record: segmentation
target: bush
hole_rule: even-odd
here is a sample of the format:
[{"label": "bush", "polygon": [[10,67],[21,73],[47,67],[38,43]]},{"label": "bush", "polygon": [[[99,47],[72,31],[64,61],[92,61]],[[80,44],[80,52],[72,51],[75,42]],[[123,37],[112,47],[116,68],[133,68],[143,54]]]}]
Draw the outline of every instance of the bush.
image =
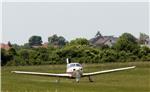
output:
[{"label": "bush", "polygon": [[120,51],[119,53],[118,51],[118,61],[123,62],[124,62],[128,59],[129,55],[130,54],[124,51]]},{"label": "bush", "polygon": [[[72,62],[87,63],[92,63],[111,62],[131,62],[136,60],[149,61],[150,61],[150,48],[143,46],[144,47],[139,47],[135,40],[132,36],[128,34],[127,37],[125,36],[119,38],[122,40],[118,41],[118,42],[116,46],[119,46],[118,50],[115,46],[113,48],[103,47],[94,47],[89,45],[88,40],[80,38],[72,41],[63,47],[62,48],[58,48],[50,46],[47,48],[41,48],[43,47],[35,48],[25,48],[27,49],[22,48],[16,49],[11,48],[11,49],[7,51],[8,50],[1,49],[1,64],[2,66],[7,65],[32,65],[51,64],[61,64],[66,63],[66,58],[70,58]],[[124,43],[125,42],[123,40],[128,41]],[[125,49],[124,47],[125,45]]]},{"label": "bush", "polygon": [[12,66],[17,66],[21,65],[22,66],[27,65],[25,60],[24,60],[18,56],[15,56],[13,60],[11,60],[8,64],[7,62],[7,66],[14,65]]},{"label": "bush", "polygon": [[144,61],[150,61],[150,52],[148,55],[144,56],[142,56],[141,60]]},{"label": "bush", "polygon": [[109,50],[104,50],[102,54],[101,61],[102,62],[116,62],[118,57],[118,55],[116,51],[115,50],[107,49]]}]

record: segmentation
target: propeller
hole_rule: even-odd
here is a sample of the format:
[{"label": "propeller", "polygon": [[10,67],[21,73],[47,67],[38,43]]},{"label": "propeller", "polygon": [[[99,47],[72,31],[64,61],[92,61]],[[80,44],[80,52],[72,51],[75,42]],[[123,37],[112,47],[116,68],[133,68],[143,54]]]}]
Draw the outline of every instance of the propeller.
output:
[{"label": "propeller", "polygon": [[77,83],[78,83],[81,77],[81,72],[78,70],[76,70],[75,73],[75,78]]}]

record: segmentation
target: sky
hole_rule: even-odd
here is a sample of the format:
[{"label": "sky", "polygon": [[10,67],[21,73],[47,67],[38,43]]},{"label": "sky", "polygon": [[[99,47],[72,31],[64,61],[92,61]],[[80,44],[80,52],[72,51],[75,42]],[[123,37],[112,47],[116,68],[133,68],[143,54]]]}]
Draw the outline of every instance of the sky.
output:
[{"label": "sky", "polygon": [[142,32],[148,34],[149,34],[149,8],[148,3],[144,2],[5,2],[2,7],[2,42],[6,44],[9,40],[12,43],[16,43],[21,45],[28,42],[29,37],[33,35],[38,35],[42,37],[43,42],[47,42],[48,41],[48,37],[53,35],[56,34],[59,36],[63,36],[69,41],[76,38],[84,38],[89,39],[94,37],[98,30],[99,31],[100,31],[102,35],[107,35],[120,36],[123,32],[128,32],[132,34],[136,37],[139,37],[139,33]]}]

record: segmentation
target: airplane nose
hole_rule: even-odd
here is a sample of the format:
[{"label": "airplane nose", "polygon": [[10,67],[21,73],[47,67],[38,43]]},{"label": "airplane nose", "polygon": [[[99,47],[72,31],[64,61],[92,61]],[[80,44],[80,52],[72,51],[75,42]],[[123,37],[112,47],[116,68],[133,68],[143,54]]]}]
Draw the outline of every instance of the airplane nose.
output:
[{"label": "airplane nose", "polygon": [[82,67],[80,67],[72,70],[75,72],[76,71],[82,72],[83,71]]},{"label": "airplane nose", "polygon": [[77,78],[77,76],[82,76],[82,72],[83,74],[82,68],[78,67],[80,68],[73,69],[73,76]]},{"label": "airplane nose", "polygon": [[82,68],[77,69],[81,71],[82,71]]},{"label": "airplane nose", "polygon": [[75,69],[78,71],[82,71],[82,68],[77,68],[79,69]]}]

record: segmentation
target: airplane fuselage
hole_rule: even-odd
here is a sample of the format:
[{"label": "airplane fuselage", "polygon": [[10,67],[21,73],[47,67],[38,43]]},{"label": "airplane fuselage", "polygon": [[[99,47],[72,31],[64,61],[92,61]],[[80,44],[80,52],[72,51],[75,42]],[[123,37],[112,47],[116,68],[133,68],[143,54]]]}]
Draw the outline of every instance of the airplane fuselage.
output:
[{"label": "airplane fuselage", "polygon": [[[71,78],[74,78],[78,76],[76,75],[78,75],[82,76],[83,72],[83,68],[81,64],[77,63],[71,63],[67,64],[66,74],[67,72],[67,74],[71,74]],[[80,74],[77,74],[78,73]]]}]

